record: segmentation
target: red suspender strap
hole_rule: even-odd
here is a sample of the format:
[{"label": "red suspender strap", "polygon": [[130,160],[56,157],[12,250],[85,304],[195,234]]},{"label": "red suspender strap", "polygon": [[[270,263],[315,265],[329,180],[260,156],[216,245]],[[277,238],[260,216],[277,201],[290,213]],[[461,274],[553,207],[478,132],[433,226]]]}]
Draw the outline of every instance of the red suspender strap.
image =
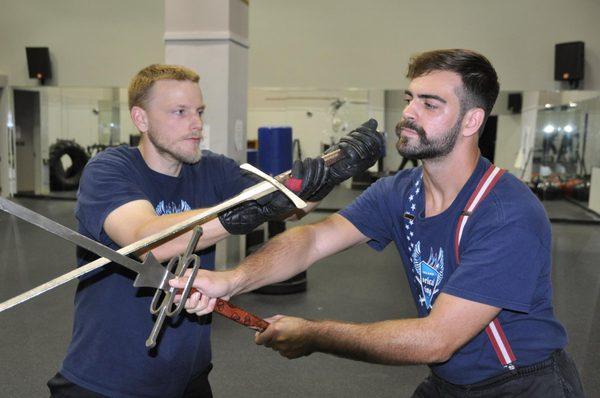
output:
[{"label": "red suspender strap", "polygon": [[[456,227],[455,238],[455,256],[458,265],[460,263],[459,248],[461,238],[467,221],[477,207],[486,197],[498,181],[505,171],[493,165],[491,165],[481,179],[460,216]],[[513,363],[515,362],[516,358],[513,352],[498,319],[496,317],[486,328],[486,332],[489,338],[501,364],[505,367],[511,370],[515,368]]]}]

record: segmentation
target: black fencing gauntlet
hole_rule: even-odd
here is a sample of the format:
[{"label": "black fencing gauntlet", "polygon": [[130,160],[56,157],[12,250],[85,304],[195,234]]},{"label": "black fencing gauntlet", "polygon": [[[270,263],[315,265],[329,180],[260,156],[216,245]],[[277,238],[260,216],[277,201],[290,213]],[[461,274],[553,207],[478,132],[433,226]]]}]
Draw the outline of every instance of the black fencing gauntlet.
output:
[{"label": "black fencing gauntlet", "polygon": [[324,184],[314,191],[308,200],[315,201],[320,201],[337,185],[350,177],[355,176],[371,167],[383,155],[384,141],[383,135],[376,131],[377,127],[377,120],[370,119],[341,139],[339,143],[329,148],[324,154],[327,154],[339,149],[343,154],[342,158],[330,166],[328,169]]},{"label": "black fencing gauntlet", "polygon": [[[290,179],[286,182],[286,186],[304,200],[316,202],[321,200],[337,185],[343,181],[369,168],[383,155],[384,137],[376,131],[378,121],[371,119],[341,139],[339,143],[329,148],[326,153],[330,153],[338,149],[343,153],[343,157],[328,168],[322,158],[307,158],[295,161],[291,173]],[[219,220],[227,231],[232,234],[244,234],[251,231],[261,224],[267,221],[281,218],[291,212],[295,207],[283,193],[277,191],[255,201],[249,201],[227,210],[219,215]]]}]

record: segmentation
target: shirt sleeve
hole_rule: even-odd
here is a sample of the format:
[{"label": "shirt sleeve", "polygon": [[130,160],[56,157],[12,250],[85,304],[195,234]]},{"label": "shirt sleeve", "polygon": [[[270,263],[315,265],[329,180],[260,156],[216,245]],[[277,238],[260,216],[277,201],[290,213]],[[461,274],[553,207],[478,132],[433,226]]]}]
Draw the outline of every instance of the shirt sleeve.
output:
[{"label": "shirt sleeve", "polygon": [[83,228],[91,234],[93,238],[105,244],[110,243],[110,239],[104,231],[103,226],[105,219],[112,211],[125,204],[134,200],[147,199],[136,181],[135,173],[129,172],[130,168],[113,161],[107,157],[93,160],[86,167],[83,172],[77,196],[76,217]]},{"label": "shirt sleeve", "polygon": [[379,179],[366,190],[348,206],[338,213],[349,221],[362,233],[370,239],[368,243],[374,249],[380,251],[384,249],[393,238],[392,230],[393,226],[389,210],[394,207],[389,207],[387,195],[389,191],[390,179]]},{"label": "shirt sleeve", "polygon": [[508,222],[498,221],[495,216],[489,214],[467,221],[472,224],[469,230],[465,229],[463,237],[470,236],[461,242],[460,263],[443,288],[444,292],[455,296],[505,309],[523,312],[530,311],[539,276],[544,267],[549,267],[550,256],[549,249],[542,242],[543,231],[536,231],[535,222],[529,222],[525,216],[518,222]]},{"label": "shirt sleeve", "polygon": [[245,189],[262,181],[260,178],[240,168],[236,161],[225,156],[221,155],[217,155],[219,160],[221,177],[219,179],[219,192],[221,196],[221,201],[226,200],[238,194]]}]

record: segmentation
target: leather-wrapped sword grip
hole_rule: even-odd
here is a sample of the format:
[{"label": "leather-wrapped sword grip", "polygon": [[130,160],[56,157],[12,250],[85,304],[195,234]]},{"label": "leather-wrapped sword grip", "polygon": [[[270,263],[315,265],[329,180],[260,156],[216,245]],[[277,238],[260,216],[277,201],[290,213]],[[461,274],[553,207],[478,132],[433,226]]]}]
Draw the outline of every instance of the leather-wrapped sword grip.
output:
[{"label": "leather-wrapped sword grip", "polygon": [[232,320],[257,331],[262,332],[269,326],[269,323],[262,319],[222,299],[217,299],[214,311]]}]

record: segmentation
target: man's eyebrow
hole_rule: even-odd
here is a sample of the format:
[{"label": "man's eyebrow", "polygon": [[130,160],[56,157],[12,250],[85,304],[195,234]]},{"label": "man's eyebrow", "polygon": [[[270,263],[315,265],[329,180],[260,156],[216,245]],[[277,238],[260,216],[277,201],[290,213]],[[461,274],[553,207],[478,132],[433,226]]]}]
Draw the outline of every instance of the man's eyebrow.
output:
[{"label": "man's eyebrow", "polygon": [[[436,100],[445,104],[447,103],[447,101],[441,97],[433,94],[420,94],[416,96],[421,99],[431,99]],[[405,90],[405,95],[411,96],[412,97],[414,96],[412,92],[408,90]]]},{"label": "man's eyebrow", "polygon": [[[175,106],[179,108],[189,108],[190,106],[183,104],[179,104]],[[204,110],[206,109],[206,105],[202,105],[196,108],[198,110]]]}]

